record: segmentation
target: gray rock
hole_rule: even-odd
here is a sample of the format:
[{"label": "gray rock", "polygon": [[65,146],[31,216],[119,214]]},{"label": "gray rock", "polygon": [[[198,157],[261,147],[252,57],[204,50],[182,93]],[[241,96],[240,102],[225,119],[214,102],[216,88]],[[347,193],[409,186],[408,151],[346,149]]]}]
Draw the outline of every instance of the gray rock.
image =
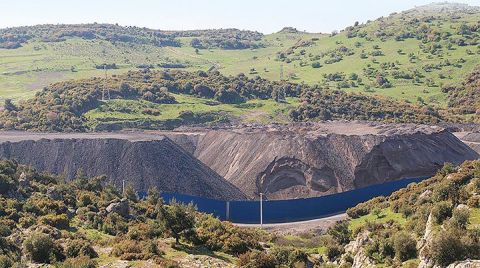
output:
[{"label": "gray rock", "polygon": [[115,212],[124,217],[127,217],[129,214],[129,204],[127,199],[123,199],[119,202],[115,202],[110,204],[106,207],[106,211],[109,213],[111,213]]},{"label": "gray rock", "polygon": [[56,200],[58,200],[62,199],[62,196],[54,186],[52,186],[48,188],[46,194],[49,198]]},{"label": "gray rock", "polygon": [[446,267],[448,268],[480,268],[480,260],[466,260],[464,261],[459,261],[451,264]]}]

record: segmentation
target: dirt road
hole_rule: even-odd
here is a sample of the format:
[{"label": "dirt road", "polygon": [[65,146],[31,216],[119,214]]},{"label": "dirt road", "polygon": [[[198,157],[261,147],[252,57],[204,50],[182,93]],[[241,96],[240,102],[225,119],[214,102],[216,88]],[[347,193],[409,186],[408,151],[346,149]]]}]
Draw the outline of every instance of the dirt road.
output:
[{"label": "dirt road", "polygon": [[335,215],[323,218],[305,221],[297,222],[284,223],[272,224],[264,224],[263,227],[258,224],[234,224],[242,227],[253,228],[262,228],[268,231],[273,232],[279,234],[296,234],[308,232],[323,231],[337,222],[345,219],[348,217],[346,213]]}]

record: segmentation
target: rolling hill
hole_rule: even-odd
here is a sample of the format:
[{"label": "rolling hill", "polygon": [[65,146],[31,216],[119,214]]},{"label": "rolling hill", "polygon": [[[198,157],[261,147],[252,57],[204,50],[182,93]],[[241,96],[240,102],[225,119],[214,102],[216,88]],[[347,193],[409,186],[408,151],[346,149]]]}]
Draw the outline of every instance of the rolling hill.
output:
[{"label": "rolling hill", "polygon": [[[182,111],[222,112],[233,115],[242,122],[285,122],[291,120],[359,119],[368,120],[386,117],[392,119],[404,116],[394,110],[413,111],[413,114],[427,114],[437,119],[402,119],[401,121],[423,122],[454,121],[478,122],[480,109],[477,76],[480,51],[478,42],[480,35],[480,8],[457,4],[439,3],[419,7],[363,23],[356,22],[342,31],[329,34],[304,33],[288,26],[276,33],[264,35],[256,32],[233,29],[187,31],[166,31],[106,24],[42,25],[0,29],[0,36],[0,99],[13,98],[15,102],[33,97],[35,93],[51,83],[73,79],[88,79],[92,77],[106,77],[112,79],[133,70],[148,70],[217,71],[226,76],[243,74],[249,79],[260,77],[274,81],[285,80],[293,84],[305,84],[314,89],[287,96],[285,103],[265,102],[271,96],[248,98],[248,105],[225,104],[221,106],[210,105],[208,100],[187,96],[180,92],[171,92],[179,101],[171,105],[153,106],[148,103],[124,100],[110,102],[102,108],[88,112],[87,117],[94,120],[105,116],[116,119],[107,121],[142,120],[153,116],[141,113],[145,109],[163,109],[161,119],[177,119]],[[117,110],[130,105],[137,112],[119,114]],[[354,93],[355,99],[343,99],[343,92]],[[359,106],[376,107],[368,115]],[[317,90],[326,90],[335,94],[327,98]],[[226,85],[216,84],[215,91],[222,91]],[[287,116],[293,108],[293,115]]]}]

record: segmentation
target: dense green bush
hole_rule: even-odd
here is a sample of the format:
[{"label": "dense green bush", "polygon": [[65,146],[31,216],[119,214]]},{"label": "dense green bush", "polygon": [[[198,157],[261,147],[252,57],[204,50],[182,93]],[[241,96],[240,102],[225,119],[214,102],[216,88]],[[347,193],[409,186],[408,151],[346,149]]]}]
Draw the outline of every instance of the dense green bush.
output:
[{"label": "dense green bush", "polygon": [[146,260],[156,257],[154,256],[159,256],[163,253],[159,250],[155,241],[151,240],[142,241],[138,241],[130,240],[119,237],[117,242],[114,246],[111,253],[114,256],[119,257],[123,260]]},{"label": "dense green bush", "polygon": [[51,237],[46,234],[40,233],[34,233],[25,240],[23,244],[23,247],[28,256],[33,262],[44,263],[49,263],[57,261],[60,261],[64,259],[63,251],[60,245],[56,244]]},{"label": "dense green bush", "polygon": [[341,221],[330,227],[327,231],[327,233],[333,237],[340,245],[344,245],[350,242],[352,234],[352,233],[349,228],[349,223],[346,221]]},{"label": "dense green bush", "polygon": [[59,229],[68,229],[70,226],[70,221],[67,215],[65,214],[61,214],[57,215],[53,214],[46,214],[48,215],[41,216],[38,220],[39,223],[49,225],[53,227],[55,227]]},{"label": "dense green bush", "polygon": [[209,215],[203,215],[197,222],[195,230],[196,236],[196,243],[202,244],[211,250],[218,250],[235,255],[238,255],[246,252],[251,249],[260,249],[260,246],[258,242],[260,235],[253,230],[242,229],[228,222],[223,222]]},{"label": "dense green bush", "polygon": [[277,261],[276,261],[274,256],[265,252],[261,251],[248,251],[248,252],[241,254],[238,259],[238,264],[240,267],[249,268],[275,268],[277,264]]},{"label": "dense green bush", "polygon": [[415,258],[417,255],[416,240],[409,234],[405,232],[399,232],[394,236],[393,241],[393,245],[395,252],[395,257],[399,260],[403,262],[410,259]]},{"label": "dense green bush", "polygon": [[432,215],[437,224],[441,224],[441,223],[452,215],[452,204],[447,201],[444,201],[436,203],[432,209]]},{"label": "dense green bush", "polygon": [[65,248],[65,253],[66,257],[70,258],[74,258],[82,256],[86,256],[90,258],[95,258],[99,256],[90,244],[90,242],[82,239],[73,239],[75,240],[70,240],[66,243]]},{"label": "dense green bush", "polygon": [[73,258],[68,258],[62,263],[56,265],[56,268],[94,268],[98,267],[98,265],[96,261],[91,259],[87,256],[81,256]]}]

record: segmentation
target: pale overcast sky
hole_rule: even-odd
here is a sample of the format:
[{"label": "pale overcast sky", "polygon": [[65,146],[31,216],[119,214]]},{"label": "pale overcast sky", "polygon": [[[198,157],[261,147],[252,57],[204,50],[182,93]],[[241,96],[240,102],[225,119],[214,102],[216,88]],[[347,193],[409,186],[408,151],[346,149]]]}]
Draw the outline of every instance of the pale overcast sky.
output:
[{"label": "pale overcast sky", "polygon": [[[214,28],[234,28],[255,30],[265,33],[275,32],[286,26],[291,26],[311,32],[329,32],[342,29],[356,21],[364,21],[432,2],[432,0],[283,0],[172,0],[167,1],[161,0],[0,0],[0,28],[15,26],[30,25],[50,23],[114,23],[169,30],[205,29]],[[462,0],[457,2],[480,6],[480,0]]]}]

